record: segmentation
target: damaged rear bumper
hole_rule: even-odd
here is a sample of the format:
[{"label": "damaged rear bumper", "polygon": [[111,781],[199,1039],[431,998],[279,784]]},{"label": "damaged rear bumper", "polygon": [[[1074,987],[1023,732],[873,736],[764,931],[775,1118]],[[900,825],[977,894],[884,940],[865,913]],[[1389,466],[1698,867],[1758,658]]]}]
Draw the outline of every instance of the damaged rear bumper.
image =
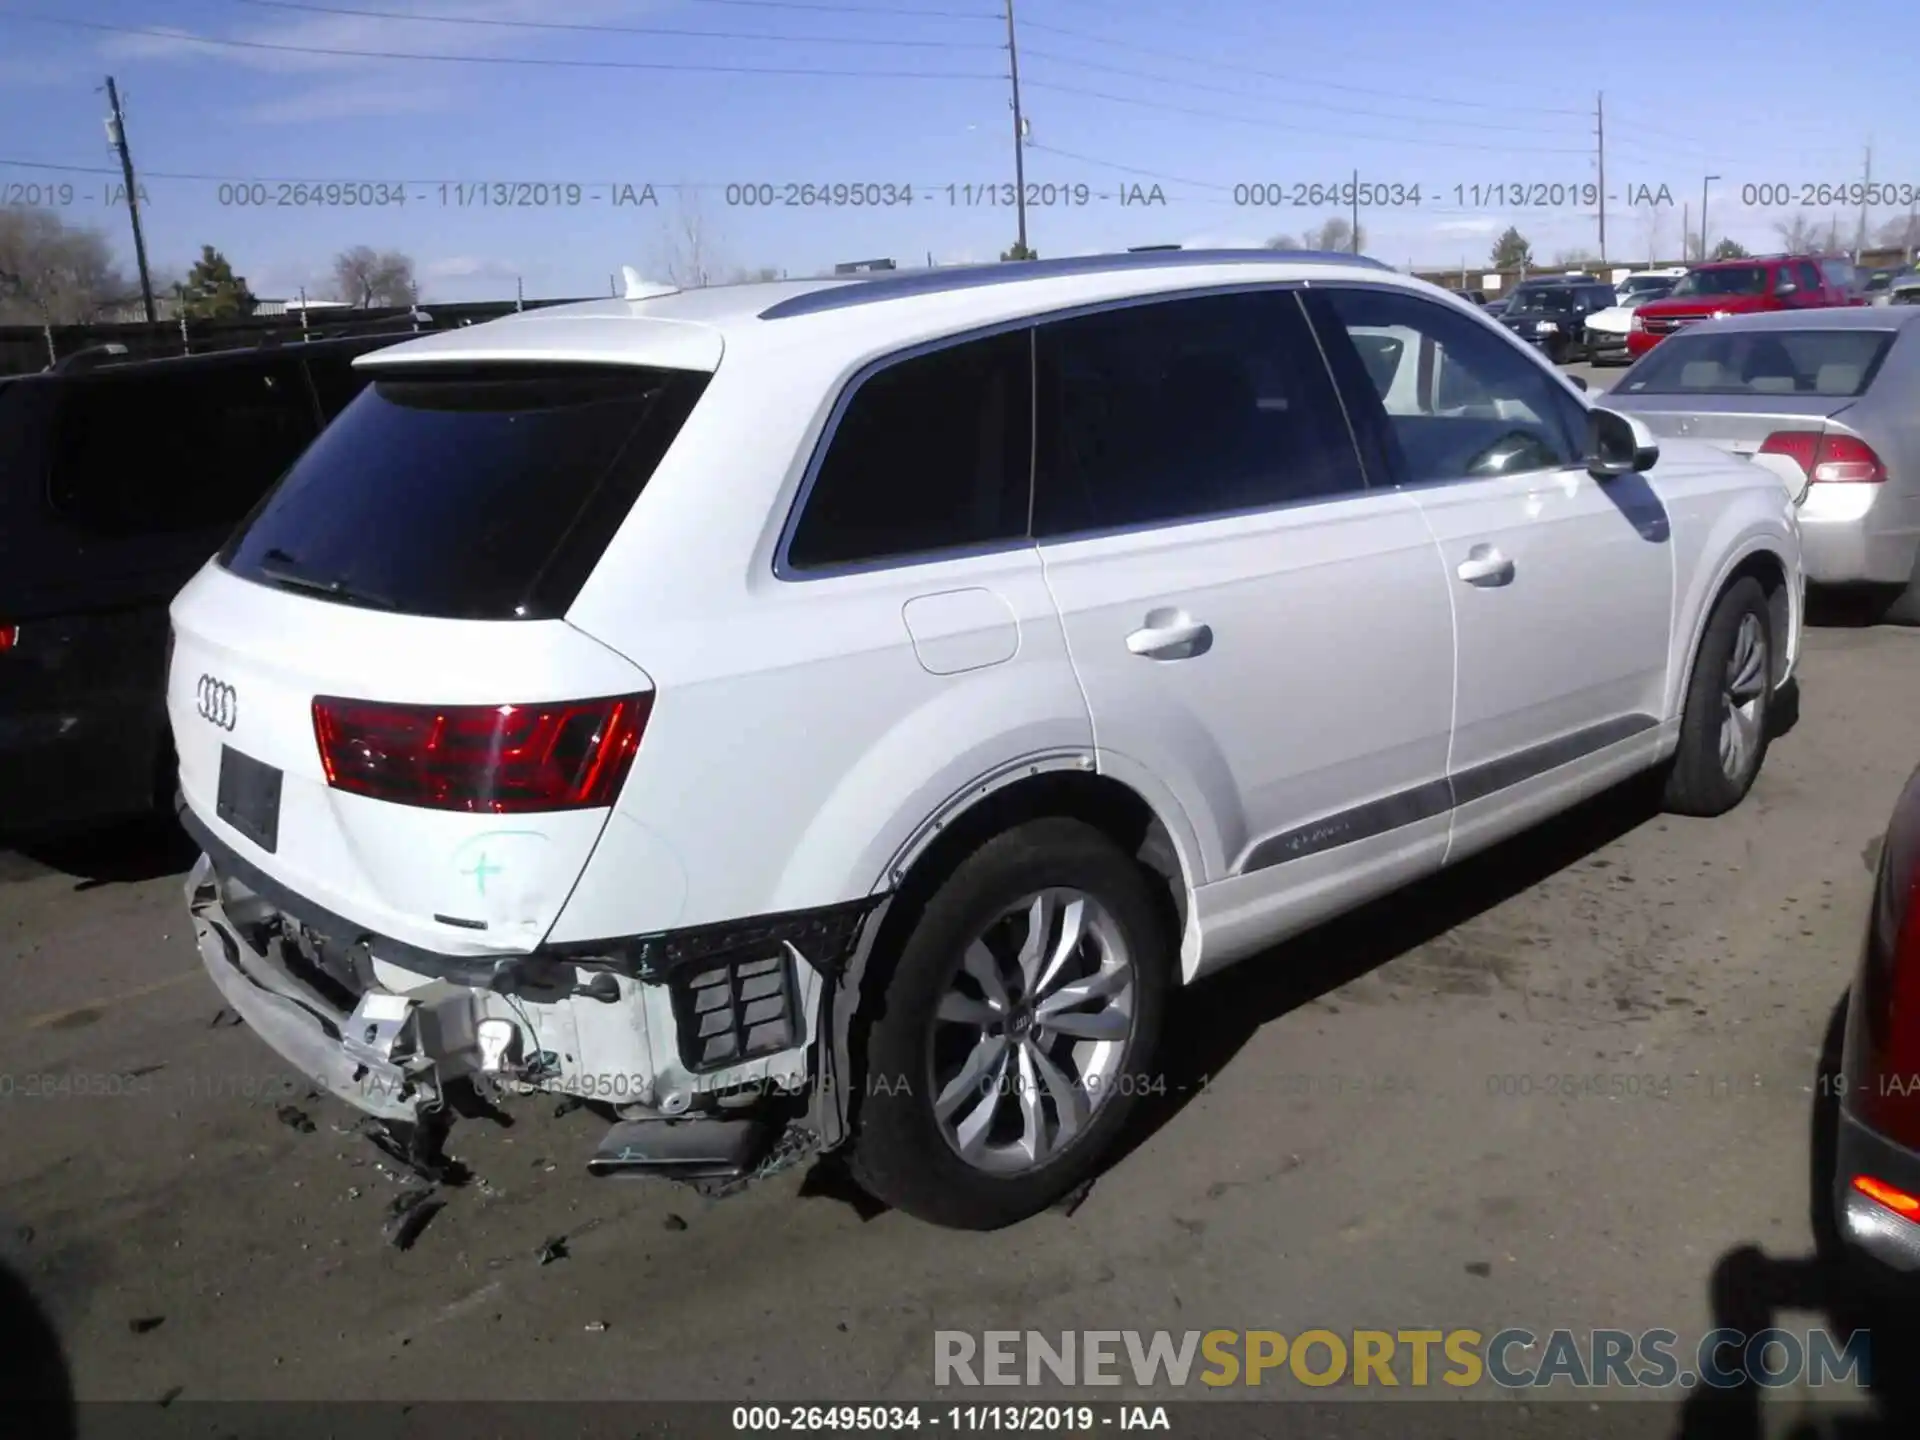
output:
[{"label": "damaged rear bumper", "polygon": [[192,870],[185,891],[204,966],[229,1006],[288,1064],[330,1094],[382,1121],[412,1124],[466,1110],[464,1089],[493,1105],[535,1092],[595,1102],[619,1118],[589,1168],[595,1173],[744,1174],[760,1169],[756,1156],[792,1152],[803,1134],[809,1148],[831,1148],[846,1132],[846,1003],[834,997],[857,974],[842,962],[864,957],[874,929],[865,907],[779,916],[623,941],[416,966],[413,952],[314,909],[242,860],[209,847]]},{"label": "damaged rear bumper", "polygon": [[232,899],[237,912],[250,901],[264,912],[264,902],[221,882],[205,854],[191,870],[185,890],[203,966],[230,1008],[289,1065],[332,1094],[378,1119],[414,1123],[442,1104],[438,1077],[431,1066],[409,1069],[377,1055],[356,1055],[345,1043],[352,1015],[293,969],[275,947],[264,946],[229,915],[226,901]]}]

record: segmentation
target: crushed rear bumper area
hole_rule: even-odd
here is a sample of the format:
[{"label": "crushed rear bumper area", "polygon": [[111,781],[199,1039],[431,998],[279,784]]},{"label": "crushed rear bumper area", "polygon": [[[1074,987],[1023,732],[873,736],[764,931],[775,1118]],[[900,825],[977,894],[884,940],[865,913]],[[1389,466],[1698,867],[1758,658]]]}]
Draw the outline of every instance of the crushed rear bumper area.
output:
[{"label": "crushed rear bumper area", "polygon": [[269,905],[234,882],[222,882],[204,854],[191,870],[185,889],[203,965],[228,1005],[253,1031],[296,1070],[333,1095],[378,1119],[414,1123],[442,1105],[439,1075],[431,1062],[408,1067],[374,1052],[358,1053],[346,1043],[353,1016],[288,958],[285,938],[266,934],[279,927]]},{"label": "crushed rear bumper area", "polygon": [[844,1126],[845,1035],[827,1019],[827,996],[869,907],[839,907],[646,938],[615,955],[547,952],[463,962],[487,977],[476,984],[414,969],[410,952],[306,906],[245,863],[211,850],[199,859],[186,882],[186,897],[204,967],[229,1006],[302,1077],[371,1117],[407,1126],[444,1125],[476,1099],[485,1110],[528,1094],[569,1096],[606,1113],[611,1129],[588,1165],[598,1175],[662,1174],[686,1179],[736,1181],[838,1141]]}]

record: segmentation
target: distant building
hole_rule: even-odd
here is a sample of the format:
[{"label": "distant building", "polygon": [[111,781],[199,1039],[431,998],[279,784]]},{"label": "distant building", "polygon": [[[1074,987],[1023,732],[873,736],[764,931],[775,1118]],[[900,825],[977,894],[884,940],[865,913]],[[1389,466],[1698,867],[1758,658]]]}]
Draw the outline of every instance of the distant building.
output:
[{"label": "distant building", "polygon": [[880,271],[892,271],[898,268],[896,262],[889,258],[851,262],[843,262],[835,264],[834,271],[835,275],[844,275]]}]

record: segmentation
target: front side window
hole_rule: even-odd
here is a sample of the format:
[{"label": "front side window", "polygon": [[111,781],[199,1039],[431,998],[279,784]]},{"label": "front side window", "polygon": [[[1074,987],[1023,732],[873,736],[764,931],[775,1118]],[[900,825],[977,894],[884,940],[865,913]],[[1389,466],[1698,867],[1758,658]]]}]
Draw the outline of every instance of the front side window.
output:
[{"label": "front side window", "polygon": [[[1366,488],[1350,429],[1310,327],[1293,292],[1275,290],[1156,301],[1045,324],[1037,331],[1037,416],[1035,534],[1043,538],[1094,530],[1169,523],[1354,494]],[[1383,346],[1371,355],[1376,366],[1395,363]]]},{"label": "front side window", "polygon": [[802,570],[914,557],[1022,539],[1027,535],[1031,461],[1031,336],[1024,330],[956,344],[887,365],[859,383],[835,427],[786,549],[786,566]]},{"label": "front side window", "polygon": [[1356,288],[1315,288],[1307,300],[1332,355],[1347,345],[1362,355],[1384,335],[1398,338],[1406,354],[1390,377],[1374,367],[1335,365],[1342,376],[1366,374],[1367,388],[1349,383],[1349,403],[1356,416],[1386,437],[1402,482],[1423,483],[1564,467],[1580,462],[1586,413],[1529,355],[1479,321],[1414,295]]}]

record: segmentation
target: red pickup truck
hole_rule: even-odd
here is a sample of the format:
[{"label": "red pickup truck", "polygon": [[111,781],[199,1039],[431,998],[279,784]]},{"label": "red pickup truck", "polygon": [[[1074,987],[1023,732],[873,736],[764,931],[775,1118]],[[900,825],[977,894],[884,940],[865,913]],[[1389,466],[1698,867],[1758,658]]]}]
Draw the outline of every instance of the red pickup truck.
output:
[{"label": "red pickup truck", "polygon": [[1776,255],[1710,262],[1694,267],[1666,298],[1643,305],[1634,312],[1627,340],[1628,355],[1636,358],[1655,347],[1661,339],[1688,324],[1725,315],[1794,309],[1862,305],[1869,303],[1859,291],[1851,264],[1844,259],[1816,256]]}]

